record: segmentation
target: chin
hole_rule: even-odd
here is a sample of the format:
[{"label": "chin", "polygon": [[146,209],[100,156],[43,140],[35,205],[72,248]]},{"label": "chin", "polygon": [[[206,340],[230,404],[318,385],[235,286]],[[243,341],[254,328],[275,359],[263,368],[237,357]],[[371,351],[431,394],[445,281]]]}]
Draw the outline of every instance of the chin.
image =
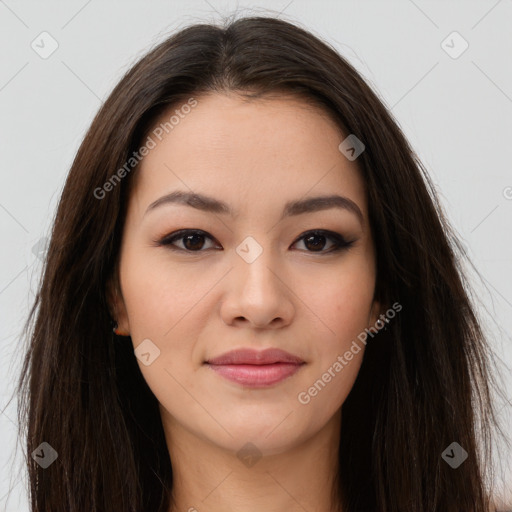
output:
[{"label": "chin", "polygon": [[[221,433],[219,437],[219,430],[209,432],[208,441],[229,451],[237,453],[247,445],[254,446],[256,451],[266,456],[279,454],[290,449],[295,445],[305,440],[308,436],[306,429],[297,424],[294,412],[290,409],[285,415],[282,411],[277,415],[254,415],[250,418],[244,417],[233,418],[221,422],[231,436],[223,429],[220,429]],[[246,447],[250,451],[252,447]]]}]

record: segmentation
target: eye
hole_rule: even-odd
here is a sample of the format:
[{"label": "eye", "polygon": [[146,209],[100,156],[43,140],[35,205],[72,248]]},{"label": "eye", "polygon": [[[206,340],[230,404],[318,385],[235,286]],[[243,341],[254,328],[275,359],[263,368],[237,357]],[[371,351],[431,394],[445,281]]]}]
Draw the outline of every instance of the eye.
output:
[{"label": "eye", "polygon": [[[323,230],[313,230],[315,231],[310,231],[302,235],[295,243],[303,241],[305,246],[312,252],[331,253],[346,249],[353,245],[356,240],[348,241],[341,235],[334,232]],[[326,251],[323,251],[327,240],[331,240],[332,244],[330,249]]]},{"label": "eye", "polygon": [[[305,233],[292,244],[292,246],[302,241],[306,247],[306,252],[331,253],[346,249],[353,245],[356,240],[348,241],[341,235],[332,231],[322,230],[313,230]],[[213,240],[213,238],[205,232],[201,230],[184,229],[170,234],[155,242],[160,246],[165,246],[172,250],[191,252],[204,252],[205,244],[205,239]],[[331,240],[331,246],[329,250],[324,250],[327,240]],[[180,247],[174,243],[180,241],[182,246]],[[206,249],[211,249],[211,247],[206,247]]]},{"label": "eye", "polygon": [[[157,242],[160,245],[166,246],[172,250],[180,250],[190,252],[202,252],[201,250],[204,246],[204,239],[213,239],[208,234],[200,230],[192,230],[180,230],[164,237],[164,238]],[[183,241],[183,247],[178,247],[173,243],[176,241]]]}]

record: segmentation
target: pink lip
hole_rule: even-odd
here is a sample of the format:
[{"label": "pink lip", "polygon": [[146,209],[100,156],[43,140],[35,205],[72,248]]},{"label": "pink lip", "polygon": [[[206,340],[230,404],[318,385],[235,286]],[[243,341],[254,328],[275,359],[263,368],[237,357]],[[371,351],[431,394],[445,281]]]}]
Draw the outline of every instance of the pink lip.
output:
[{"label": "pink lip", "polygon": [[209,360],[205,362],[211,368],[222,376],[228,379],[244,386],[258,388],[269,386],[277,383],[296,373],[305,362],[300,358],[279,349],[267,349],[263,351],[258,351],[250,349],[243,349],[241,350],[235,350]]}]

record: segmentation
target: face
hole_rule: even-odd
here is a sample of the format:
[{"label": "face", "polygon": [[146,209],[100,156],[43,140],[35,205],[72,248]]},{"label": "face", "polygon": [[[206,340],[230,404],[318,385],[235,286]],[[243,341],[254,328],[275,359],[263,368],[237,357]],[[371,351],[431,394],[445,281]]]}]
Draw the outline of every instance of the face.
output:
[{"label": "face", "polygon": [[[179,429],[234,452],[250,440],[262,453],[275,454],[310,438],[336,417],[357,376],[365,345],[344,364],[339,361],[364,329],[375,324],[381,309],[373,299],[375,284],[375,261],[363,182],[355,161],[349,161],[337,148],[345,136],[324,113],[294,98],[243,100],[238,96],[214,94],[197,98],[197,105],[167,131],[152,131],[155,144],[140,164],[129,202],[120,255],[117,317],[120,329],[130,334],[142,374],[159,402],[165,430]],[[282,355],[264,365],[207,363],[228,352],[244,348],[259,352],[269,348],[283,350],[302,361],[301,365],[284,361]],[[176,199],[176,192],[209,196],[208,200]],[[312,197],[340,195],[336,201],[302,203]],[[175,108],[156,122],[156,128],[171,117]],[[308,392],[320,378],[324,384]]]}]

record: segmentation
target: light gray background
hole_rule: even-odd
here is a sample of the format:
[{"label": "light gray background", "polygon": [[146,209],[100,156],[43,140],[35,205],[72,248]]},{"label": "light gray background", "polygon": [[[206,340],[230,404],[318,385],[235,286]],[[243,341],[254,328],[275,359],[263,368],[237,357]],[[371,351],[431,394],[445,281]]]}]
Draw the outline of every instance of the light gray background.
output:
[{"label": "light gray background", "polygon": [[[175,1],[87,1],[49,2],[0,0],[0,41],[2,64],[0,71],[0,129],[1,159],[0,222],[2,242],[2,264],[0,268],[1,351],[0,374],[0,511],[28,512],[19,448],[15,458],[16,432],[15,400],[6,407],[13,390],[23,351],[19,336],[42,264],[31,249],[48,233],[54,210],[72,159],[94,115],[124,71],[149,49],[171,32],[194,22],[215,20],[237,8],[240,14],[274,14],[299,23],[333,44],[363,74],[395,116],[433,178],[450,219],[484,280],[485,288],[476,281],[477,293],[488,311],[489,329],[498,355],[512,368],[512,242],[511,231],[512,208],[512,0],[446,1],[433,0],[359,1],[329,1],[279,0],[254,3],[213,0]],[[501,493],[512,495],[512,473],[509,466],[512,454],[500,447],[496,451],[496,467],[502,474]],[[42,59],[30,46],[44,30],[50,33],[60,46],[48,59]],[[470,44],[467,50],[455,60],[440,45],[455,30]],[[510,403],[498,402],[505,427],[511,432]],[[512,399],[512,378],[506,374],[506,397]],[[458,50],[461,42],[449,37],[447,44]],[[13,488],[9,501],[4,496]]]}]

